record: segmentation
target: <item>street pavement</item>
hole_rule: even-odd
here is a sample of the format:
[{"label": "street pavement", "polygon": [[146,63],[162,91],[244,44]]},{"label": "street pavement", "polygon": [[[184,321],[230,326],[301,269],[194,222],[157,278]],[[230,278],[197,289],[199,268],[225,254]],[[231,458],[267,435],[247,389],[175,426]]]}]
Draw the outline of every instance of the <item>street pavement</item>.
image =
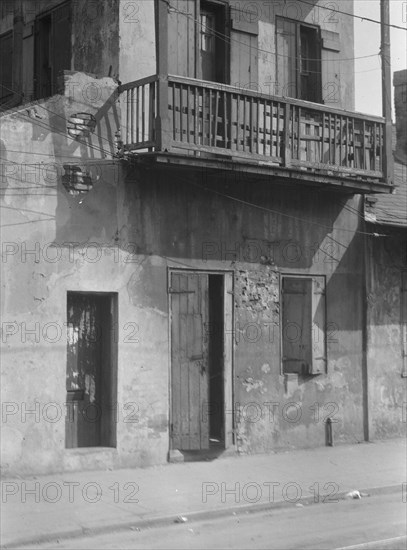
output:
[{"label": "street pavement", "polygon": [[117,549],[124,550],[134,550],[147,548],[169,550],[189,550],[230,548],[234,550],[242,549],[293,550],[406,550],[406,504],[402,502],[398,493],[349,500],[311,505],[298,505],[255,513],[243,512],[235,512],[229,516],[157,527],[129,528],[98,535],[61,540],[57,542],[20,547],[20,550],[73,550]]},{"label": "street pavement", "polygon": [[[361,500],[380,495],[397,494],[402,503],[407,500],[406,443],[404,439],[258,455],[220,457],[211,461],[168,464],[151,468],[76,472],[2,480],[1,545],[6,548],[16,548],[32,543],[42,543],[87,535],[108,533],[114,530],[156,527],[231,516],[236,513],[267,511],[284,507],[294,507],[332,503],[346,499]],[[347,496],[352,491],[355,498]]]}]

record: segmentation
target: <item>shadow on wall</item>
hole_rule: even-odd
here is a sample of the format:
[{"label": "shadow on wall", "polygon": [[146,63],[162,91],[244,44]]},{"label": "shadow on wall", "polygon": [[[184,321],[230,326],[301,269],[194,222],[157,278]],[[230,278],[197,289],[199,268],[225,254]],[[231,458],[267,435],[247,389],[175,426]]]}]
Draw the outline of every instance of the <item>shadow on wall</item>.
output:
[{"label": "shadow on wall", "polygon": [[[121,176],[120,163],[116,155],[117,151],[116,137],[120,124],[120,114],[118,103],[117,85],[111,78],[96,80],[82,73],[66,74],[66,90],[71,90],[74,94],[74,101],[67,104],[63,117],[57,114],[53,121],[57,130],[53,134],[54,148],[62,162],[60,179],[61,191],[58,195],[58,203],[56,213],[56,244],[75,242],[83,243],[91,241],[106,246],[114,245],[117,231],[117,189]],[[99,99],[92,103],[86,95],[92,92]],[[72,140],[69,135],[76,135],[76,139]],[[107,99],[101,96],[109,92]],[[77,86],[78,78],[82,86]],[[73,160],[77,154],[79,159]],[[94,86],[93,92],[88,91]]]}]

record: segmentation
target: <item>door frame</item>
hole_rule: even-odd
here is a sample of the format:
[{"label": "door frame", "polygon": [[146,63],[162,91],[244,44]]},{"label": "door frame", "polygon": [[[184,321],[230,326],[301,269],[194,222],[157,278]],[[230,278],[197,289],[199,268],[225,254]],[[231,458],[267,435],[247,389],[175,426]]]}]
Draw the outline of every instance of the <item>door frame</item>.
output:
[{"label": "door frame", "polygon": [[235,446],[235,414],[233,402],[235,392],[234,385],[234,321],[234,272],[230,270],[213,270],[186,268],[167,267],[167,285],[168,307],[169,316],[168,329],[169,353],[168,358],[169,370],[168,374],[169,378],[168,393],[169,397],[168,401],[169,419],[168,425],[169,441],[169,451],[174,450],[172,446],[171,423],[172,425],[172,340],[171,336],[172,320],[172,310],[170,289],[171,285],[171,277],[172,273],[179,273],[188,274],[197,273],[211,275],[219,275],[223,276],[224,331],[223,368],[223,395],[224,417],[224,440],[225,450]]}]

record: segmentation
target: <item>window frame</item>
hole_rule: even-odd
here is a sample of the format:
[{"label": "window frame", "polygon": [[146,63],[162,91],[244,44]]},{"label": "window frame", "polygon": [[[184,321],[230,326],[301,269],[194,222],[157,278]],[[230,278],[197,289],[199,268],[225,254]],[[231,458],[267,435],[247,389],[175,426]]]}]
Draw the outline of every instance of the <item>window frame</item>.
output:
[{"label": "window frame", "polygon": [[[291,375],[306,377],[312,377],[320,375],[326,375],[328,372],[328,350],[327,343],[328,339],[327,322],[326,275],[322,274],[307,274],[288,272],[282,272],[279,278],[280,289],[279,293],[280,297],[280,310],[279,314],[280,334],[280,375],[284,376]],[[307,372],[298,372],[290,373],[284,371],[284,337],[283,330],[284,300],[283,283],[285,279],[302,279],[311,281],[311,317],[310,321],[311,331],[311,364]],[[323,334],[323,357],[314,357],[314,344],[319,341],[314,341],[315,335],[315,328],[314,318],[317,305],[315,295],[314,286],[318,280],[322,283],[322,288],[323,302],[322,306],[323,320],[323,327],[319,329]],[[324,368],[319,368],[313,363],[317,359],[322,359],[324,363]]]}]

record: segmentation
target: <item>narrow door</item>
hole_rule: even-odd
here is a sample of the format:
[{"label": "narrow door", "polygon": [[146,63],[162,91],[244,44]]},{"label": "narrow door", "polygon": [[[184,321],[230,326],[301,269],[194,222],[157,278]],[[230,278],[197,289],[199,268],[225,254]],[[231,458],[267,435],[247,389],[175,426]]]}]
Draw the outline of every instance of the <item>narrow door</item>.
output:
[{"label": "narrow door", "polygon": [[172,396],[171,424],[172,448],[183,450],[198,450],[209,449],[209,424],[207,416],[208,400],[208,378],[209,364],[208,341],[208,274],[196,273],[179,273],[173,272],[171,276],[170,285],[171,309],[172,318],[171,323]]}]

